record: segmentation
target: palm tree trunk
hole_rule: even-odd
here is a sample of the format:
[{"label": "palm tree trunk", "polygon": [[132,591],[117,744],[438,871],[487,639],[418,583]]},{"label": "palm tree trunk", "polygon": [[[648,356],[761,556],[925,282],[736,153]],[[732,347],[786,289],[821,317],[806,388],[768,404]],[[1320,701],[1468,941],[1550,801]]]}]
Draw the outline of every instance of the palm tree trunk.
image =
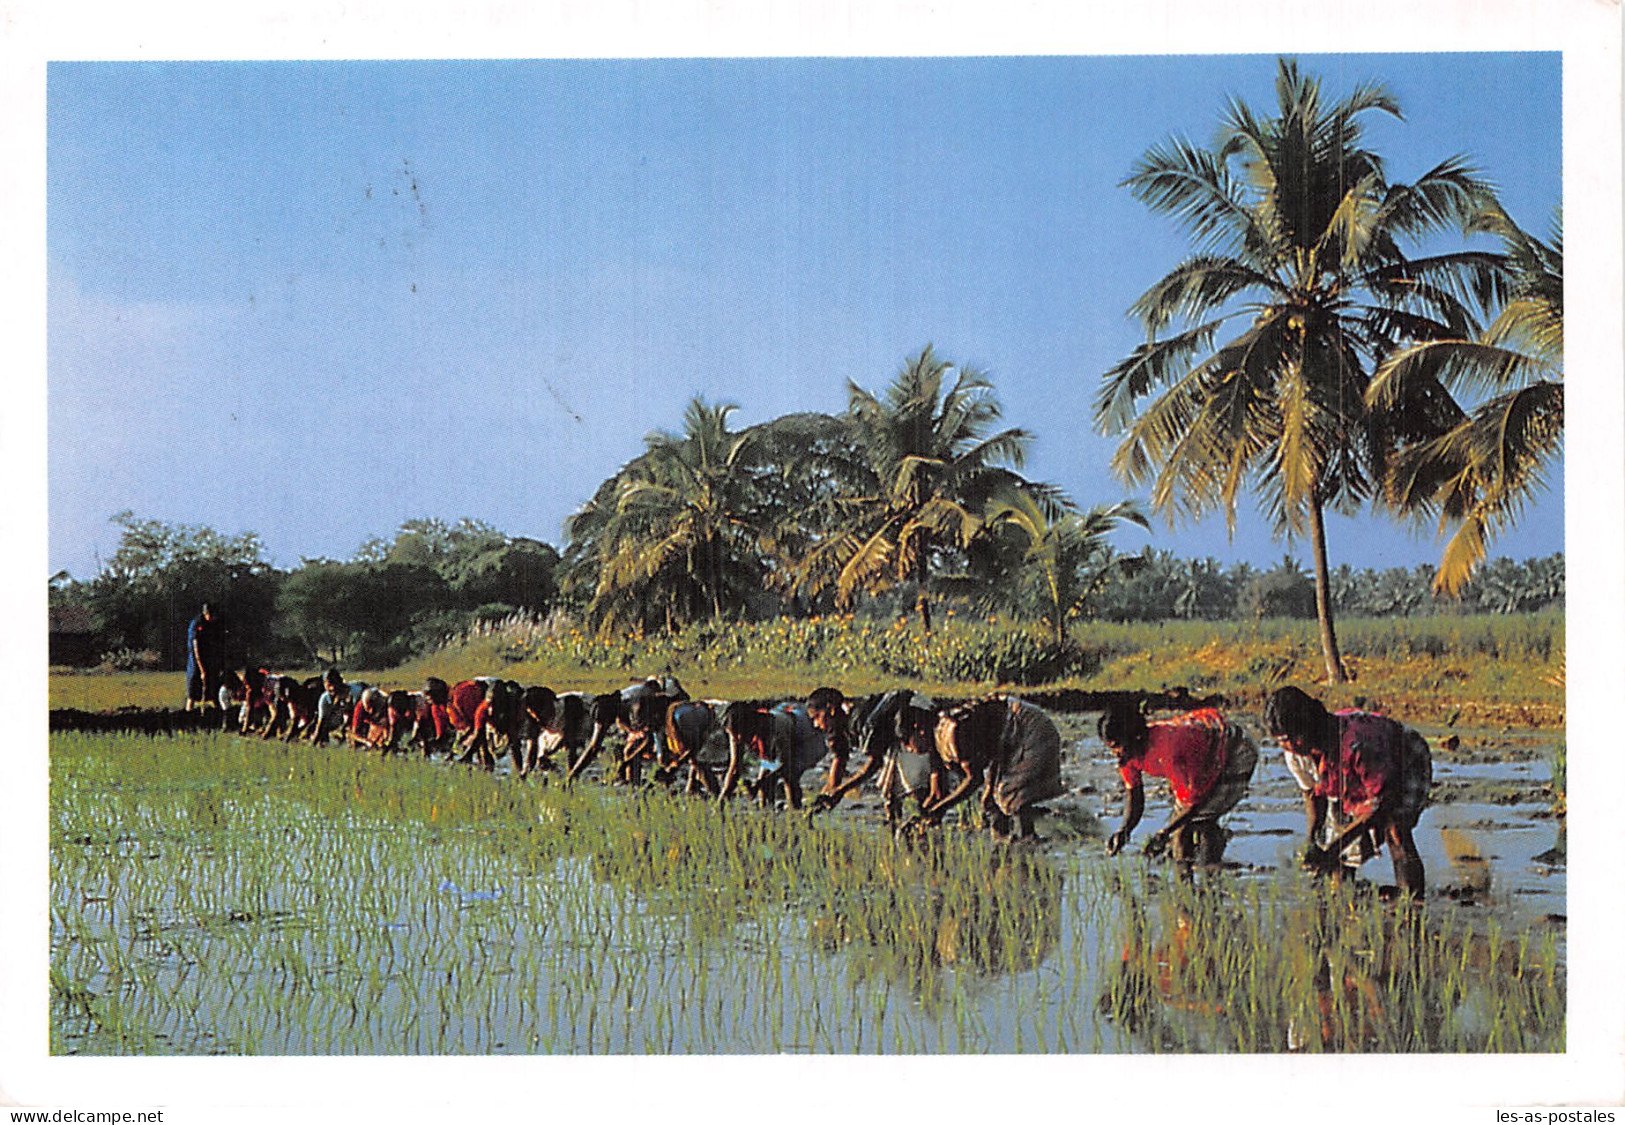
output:
[{"label": "palm tree trunk", "polygon": [[928,552],[922,545],[916,565],[917,607],[924,633],[930,633],[932,626],[931,612],[927,585],[928,577]]},{"label": "palm tree trunk", "polygon": [[1323,511],[1317,488],[1311,498],[1311,541],[1315,572],[1317,612],[1328,683],[1340,684],[1348,681],[1340,656],[1332,618],[1329,569],[1327,558]]}]

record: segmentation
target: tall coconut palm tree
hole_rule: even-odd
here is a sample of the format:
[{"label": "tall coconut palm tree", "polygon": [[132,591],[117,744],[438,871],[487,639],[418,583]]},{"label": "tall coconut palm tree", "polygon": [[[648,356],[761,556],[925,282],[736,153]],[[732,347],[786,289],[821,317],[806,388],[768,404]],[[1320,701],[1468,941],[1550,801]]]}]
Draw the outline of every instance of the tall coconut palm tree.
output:
[{"label": "tall coconut palm tree", "polygon": [[645,437],[646,453],[628,464],[567,522],[566,531],[572,540],[571,559],[578,575],[589,575],[594,585],[587,616],[602,628],[630,625],[675,625],[741,608],[751,592],[761,589],[763,569],[759,539],[767,518],[755,490],[755,432],[731,432],[726,421],[737,407],[731,404],[713,406],[696,397],[685,410],[681,434],[657,432]]},{"label": "tall coconut palm tree", "polygon": [[1526,502],[1546,484],[1545,472],[1561,451],[1564,419],[1563,354],[1563,261],[1561,215],[1548,242],[1521,231],[1498,207],[1486,212],[1481,225],[1503,238],[1512,275],[1510,296],[1493,321],[1476,337],[1421,341],[1394,353],[1381,366],[1367,393],[1367,402],[1380,410],[1413,393],[1419,383],[1457,395],[1487,396],[1443,434],[1415,444],[1395,456],[1386,485],[1387,499],[1402,511],[1437,516],[1441,536],[1455,527],[1444,548],[1433,588],[1454,597],[1485,560],[1489,538],[1515,520]]},{"label": "tall coconut palm tree", "polygon": [[1401,117],[1397,102],[1379,86],[1363,85],[1335,104],[1322,97],[1319,81],[1281,59],[1276,80],[1276,116],[1262,117],[1240,101],[1230,102],[1217,146],[1209,151],[1177,138],[1149,150],[1125,182],[1138,199],[1188,226],[1196,251],[1150,288],[1130,309],[1146,328],[1148,341],[1106,374],[1095,407],[1101,431],[1125,435],[1112,466],[1127,483],[1150,486],[1152,507],[1170,520],[1223,509],[1233,530],[1238,493],[1255,488],[1279,532],[1310,537],[1325,671],[1333,683],[1346,679],[1332,621],[1324,509],[1353,512],[1370,499],[1395,443],[1431,436],[1448,425],[1454,405],[1437,388],[1407,383],[1382,412],[1366,408],[1371,372],[1406,342],[1464,337],[1502,292],[1502,256],[1469,250],[1411,258],[1402,247],[1447,231],[1463,231],[1492,194],[1460,157],[1446,160],[1409,185],[1389,182],[1381,158],[1364,146],[1362,119],[1373,112]]},{"label": "tall coconut palm tree", "polygon": [[930,577],[939,552],[966,546],[985,525],[984,507],[996,493],[1025,487],[1054,511],[1060,510],[1055,491],[1026,481],[1015,471],[1022,466],[1030,435],[1019,427],[993,431],[1002,411],[984,374],[939,359],[929,345],[908,361],[881,397],[850,382],[844,447],[825,463],[829,477],[839,482],[837,494],[803,514],[805,550],[782,576],[784,586],[810,596],[833,589],[838,605],[850,606],[858,596],[912,583],[923,629],[931,630]]}]

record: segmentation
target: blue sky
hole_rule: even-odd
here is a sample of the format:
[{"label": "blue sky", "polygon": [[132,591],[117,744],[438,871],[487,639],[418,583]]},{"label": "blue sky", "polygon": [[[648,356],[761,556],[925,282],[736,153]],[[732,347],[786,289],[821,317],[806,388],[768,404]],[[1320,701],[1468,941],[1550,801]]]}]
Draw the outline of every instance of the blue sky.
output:
[{"label": "blue sky", "polygon": [[[1188,248],[1180,229],[1118,186],[1145,149],[1175,133],[1208,142],[1231,94],[1263,109],[1273,103],[1274,56],[349,63],[53,63],[48,71],[47,223],[50,566],[88,579],[117,544],[114,512],[260,534],[278,566],[309,556],[344,557],[413,516],[480,517],[508,532],[562,542],[561,522],[657,428],[674,428],[692,395],[739,404],[738,426],[794,410],[841,410],[847,378],[878,389],[923,345],[990,375],[1010,421],[1037,434],[1028,470],[1090,505],[1131,495],[1105,468],[1114,442],[1093,433],[1088,406],[1101,374],[1139,342],[1126,308]],[[1402,181],[1463,152],[1498,186],[1513,217],[1544,234],[1561,200],[1560,61],[1552,54],[1298,56],[1336,96],[1371,78],[1396,94],[1407,120],[1369,119],[1370,140]],[[1269,564],[1285,551],[1248,501],[1232,543],[1221,520],[1121,534],[1117,543]],[[1329,527],[1333,563],[1410,566],[1437,557],[1433,535],[1369,515]],[[1562,549],[1562,482],[1495,549],[1520,558]]]}]

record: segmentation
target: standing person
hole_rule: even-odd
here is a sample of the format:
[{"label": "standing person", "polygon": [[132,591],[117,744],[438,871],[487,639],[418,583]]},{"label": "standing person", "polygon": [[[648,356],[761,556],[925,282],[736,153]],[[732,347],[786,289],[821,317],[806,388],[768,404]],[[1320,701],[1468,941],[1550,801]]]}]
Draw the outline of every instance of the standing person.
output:
[{"label": "standing person", "polygon": [[215,700],[222,680],[223,666],[223,623],[219,621],[210,604],[206,603],[201,606],[200,614],[189,622],[187,635],[186,701],[185,710],[201,709]]},{"label": "standing person", "polygon": [[[1267,701],[1263,718],[1269,735],[1278,739],[1285,753],[1305,758],[1313,768],[1292,771],[1305,789],[1308,838],[1304,854],[1305,866],[1336,871],[1341,857],[1363,860],[1366,851],[1350,851],[1364,843],[1388,845],[1399,891],[1421,898],[1425,892],[1424,869],[1412,832],[1428,800],[1432,777],[1431,754],[1425,738],[1388,717],[1355,709],[1331,713],[1317,700],[1294,686],[1276,690]],[[1329,810],[1335,802],[1336,817],[1327,833]]]},{"label": "standing person", "polygon": [[[939,822],[943,814],[978,788],[983,788],[981,804],[992,834],[1001,837],[1034,838],[1033,822],[1038,803],[1064,793],[1060,775],[1061,736],[1054,722],[1042,709],[1016,697],[995,696],[974,700],[935,715],[908,708],[901,712],[900,738],[911,750],[930,756],[933,773],[941,777],[949,766],[957,768],[964,774],[962,782],[943,797],[932,796],[923,803],[920,815],[907,824]],[[932,778],[933,791],[941,786],[938,779]]]},{"label": "standing person", "polygon": [[[899,721],[904,711],[911,710],[935,720],[935,703],[927,696],[908,689],[898,689],[857,702],[851,709],[826,707],[829,697],[819,695],[835,689],[820,689],[808,698],[808,712],[829,740],[833,757],[829,781],[810,807],[814,813],[835,807],[846,794],[857,789],[878,772],[877,785],[884,803],[887,825],[898,824],[905,798],[912,795],[922,805],[939,794],[930,787],[934,779],[930,756],[911,752],[899,739]],[[863,765],[853,775],[845,776],[845,766],[853,744],[867,757]]]},{"label": "standing person", "polygon": [[1166,825],[1151,836],[1146,846],[1147,854],[1158,854],[1171,840],[1175,859],[1182,863],[1218,864],[1227,838],[1218,818],[1231,810],[1246,792],[1257,760],[1257,746],[1248,734],[1214,708],[1203,708],[1149,724],[1137,706],[1120,702],[1103,713],[1096,728],[1102,741],[1115,752],[1125,788],[1126,804],[1122,826],[1108,839],[1107,852],[1116,855],[1127,843],[1144,810],[1143,774],[1165,778],[1173,790],[1174,812]]}]

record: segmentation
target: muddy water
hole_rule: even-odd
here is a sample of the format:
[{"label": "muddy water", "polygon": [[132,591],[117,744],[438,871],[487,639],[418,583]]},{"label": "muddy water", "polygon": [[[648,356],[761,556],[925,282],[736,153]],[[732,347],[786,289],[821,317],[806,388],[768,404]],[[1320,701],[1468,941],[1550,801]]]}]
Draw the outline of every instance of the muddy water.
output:
[{"label": "muddy water", "polygon": [[[1512,736],[1505,743],[1507,760],[1497,760],[1494,737],[1467,740],[1461,759],[1435,749],[1433,797],[1414,834],[1426,868],[1430,908],[1458,911],[1464,920],[1493,918],[1503,928],[1562,926],[1566,920],[1566,850],[1562,819],[1552,816],[1546,787],[1552,778],[1542,739]],[[1304,842],[1305,818],[1302,798],[1276,747],[1264,743],[1248,795],[1225,820],[1232,833],[1225,858],[1239,873],[1263,877],[1291,869]],[[1049,827],[1080,850],[1100,846],[1123,816],[1122,787],[1109,749],[1085,731],[1093,717],[1068,716],[1060,722],[1071,743],[1062,770],[1069,794],[1052,804],[1056,815]],[[1146,812],[1135,835],[1138,844],[1170,816],[1171,802],[1160,782],[1149,778]],[[1392,866],[1385,853],[1361,866],[1358,877],[1380,885],[1393,884]]]},{"label": "muddy water", "polygon": [[[1444,976],[1346,956],[1324,934],[1371,918],[1397,928],[1405,914],[1362,901],[1352,907],[1312,893],[1293,865],[1303,828],[1300,799],[1278,755],[1265,749],[1251,793],[1229,820],[1234,834],[1217,895],[1176,903],[1168,865],[1103,855],[1103,840],[1121,814],[1121,787],[1108,752],[1069,716],[1065,795],[1038,828],[1051,840],[1033,853],[1039,870],[1000,892],[933,866],[930,847],[881,849],[907,891],[883,918],[868,910],[874,891],[822,898],[788,889],[719,909],[720,898],[673,893],[656,871],[631,878],[571,853],[536,868],[489,844],[480,828],[448,833],[418,822],[337,815],[293,781],[250,803],[238,778],[213,782],[213,757],[181,781],[137,784],[107,772],[131,806],[91,804],[57,846],[52,883],[53,1049],[66,1053],[378,1053],[1099,1052],[1323,1049],[1520,1050],[1470,1026],[1477,1005],[1506,1003],[1505,992],[1458,990]],[[1542,816],[1543,763],[1528,753],[1503,763],[1479,745],[1463,760],[1439,761],[1437,798],[1417,830],[1431,887],[1425,922],[1560,934],[1566,880],[1551,852],[1559,823]],[[1349,992],[1381,1003],[1406,1033],[1374,1039],[1353,1025],[1315,1026],[1314,1003]],[[876,833],[881,819],[872,801],[858,801],[796,832]],[[1279,1007],[1280,989],[1248,992],[1238,983],[1273,957],[1301,994],[1297,1010]],[[1462,964],[1491,979],[1508,942],[1476,951],[1459,942]],[[1247,1022],[1248,1041],[1226,1015],[1238,1003],[1278,1005],[1271,1018]],[[466,777],[463,766],[409,763],[413,784]],[[1166,798],[1152,793],[1140,841],[1167,816]],[[1547,991],[1561,1044],[1562,980]],[[199,848],[192,832],[201,821],[226,825]],[[1271,954],[1250,964],[1233,959],[1244,941]],[[1383,884],[1392,875],[1381,856],[1361,876]],[[987,901],[1001,902],[998,926],[988,926]],[[1521,1009],[1504,1018],[1514,1028],[1528,1024]],[[774,818],[746,807],[728,816]]]}]

